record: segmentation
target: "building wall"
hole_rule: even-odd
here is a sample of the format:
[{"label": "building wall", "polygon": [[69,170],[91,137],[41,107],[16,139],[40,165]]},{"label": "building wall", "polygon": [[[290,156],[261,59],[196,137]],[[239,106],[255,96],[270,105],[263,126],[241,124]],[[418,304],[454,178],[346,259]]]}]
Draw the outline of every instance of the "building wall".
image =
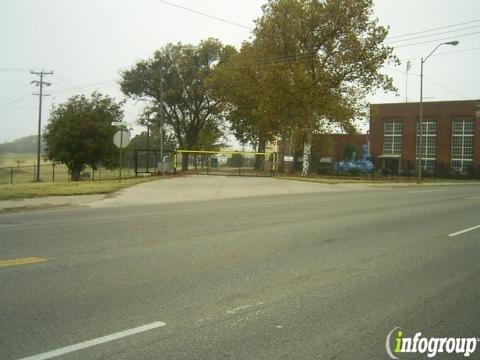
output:
[{"label": "building wall", "polygon": [[[437,162],[450,163],[451,159],[452,137],[452,120],[458,117],[462,117],[476,119],[475,125],[474,144],[474,166],[480,166],[480,100],[475,100],[471,101],[461,101],[423,102],[423,119],[434,118],[437,123],[437,147],[436,154]],[[384,120],[395,119],[403,120],[402,148],[401,159],[415,162],[416,156],[416,124],[419,118],[420,104],[416,103],[380,104],[372,104],[370,107],[370,143],[372,156],[377,157],[383,154],[383,144]]]}]

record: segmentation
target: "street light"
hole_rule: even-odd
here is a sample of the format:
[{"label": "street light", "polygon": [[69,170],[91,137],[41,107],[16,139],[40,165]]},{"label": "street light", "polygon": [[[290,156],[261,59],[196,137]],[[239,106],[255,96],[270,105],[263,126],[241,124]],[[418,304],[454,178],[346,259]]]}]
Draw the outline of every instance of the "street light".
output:
[{"label": "street light", "polygon": [[419,142],[417,150],[417,162],[418,172],[417,170],[418,178],[418,183],[422,183],[422,158],[423,136],[423,65],[428,59],[440,46],[444,45],[448,45],[457,46],[460,42],[455,40],[456,41],[452,41],[438,44],[430,53],[426,58],[421,58],[420,91],[420,104],[419,131],[418,135],[419,137]]}]

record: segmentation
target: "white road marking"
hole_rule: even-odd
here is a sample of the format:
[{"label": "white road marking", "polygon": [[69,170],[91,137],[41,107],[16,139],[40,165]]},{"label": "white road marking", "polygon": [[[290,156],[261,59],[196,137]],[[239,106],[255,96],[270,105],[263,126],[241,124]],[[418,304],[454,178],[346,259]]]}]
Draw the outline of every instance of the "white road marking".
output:
[{"label": "white road marking", "polygon": [[163,322],[158,321],[138,327],[116,333],[98,338],[86,341],[47,352],[27,357],[20,359],[21,360],[40,360],[49,359],[63,355],[69,353],[91,347],[97,345],[116,340],[125,337],[158,328],[167,325]]},{"label": "white road marking", "polygon": [[480,225],[476,226],[469,228],[453,233],[452,233],[447,236],[451,237],[455,236],[460,235],[467,232],[480,228]]},{"label": "white road marking", "polygon": [[227,310],[226,313],[229,314],[233,314],[238,311],[243,309],[251,307],[253,305],[247,305],[239,307],[232,309],[234,310]]}]

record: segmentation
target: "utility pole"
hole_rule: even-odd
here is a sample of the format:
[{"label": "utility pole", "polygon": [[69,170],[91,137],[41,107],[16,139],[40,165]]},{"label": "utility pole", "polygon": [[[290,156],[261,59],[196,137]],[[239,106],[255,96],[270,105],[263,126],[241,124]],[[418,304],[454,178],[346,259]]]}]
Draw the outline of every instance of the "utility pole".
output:
[{"label": "utility pole", "polygon": [[52,84],[44,81],[43,78],[45,75],[49,75],[53,74],[53,71],[45,72],[45,70],[41,70],[43,71],[37,72],[31,71],[31,74],[40,76],[40,80],[34,80],[30,83],[38,85],[39,87],[39,93],[37,94],[34,93],[33,95],[39,96],[39,108],[38,125],[37,148],[37,158],[36,177],[36,181],[39,182],[40,180],[40,163],[41,141],[41,128],[42,106],[42,100],[44,96],[51,96],[48,94],[43,94],[43,86],[49,86]]},{"label": "utility pole", "polygon": [[411,68],[411,62],[409,61],[407,61],[406,68],[406,81],[405,98],[405,102],[408,103],[408,75],[409,71]]},{"label": "utility pole", "polygon": [[163,153],[163,146],[164,148],[163,139],[164,114],[163,107],[163,69],[164,68],[160,67],[160,115],[160,147],[161,169],[161,173],[163,177],[165,174]]}]

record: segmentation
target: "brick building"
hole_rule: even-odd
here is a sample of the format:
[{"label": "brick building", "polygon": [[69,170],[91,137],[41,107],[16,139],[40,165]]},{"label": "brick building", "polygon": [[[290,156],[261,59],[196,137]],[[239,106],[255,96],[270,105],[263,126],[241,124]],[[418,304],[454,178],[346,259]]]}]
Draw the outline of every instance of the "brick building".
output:
[{"label": "brick building", "polygon": [[[427,173],[442,171],[458,173],[464,173],[480,167],[480,99],[471,101],[457,101],[423,102],[423,130],[422,159],[423,167]],[[419,103],[397,103],[395,104],[371,104],[370,109],[370,130],[369,134],[370,152],[375,161],[375,166],[390,169],[395,173],[416,168],[418,137]]]}]

